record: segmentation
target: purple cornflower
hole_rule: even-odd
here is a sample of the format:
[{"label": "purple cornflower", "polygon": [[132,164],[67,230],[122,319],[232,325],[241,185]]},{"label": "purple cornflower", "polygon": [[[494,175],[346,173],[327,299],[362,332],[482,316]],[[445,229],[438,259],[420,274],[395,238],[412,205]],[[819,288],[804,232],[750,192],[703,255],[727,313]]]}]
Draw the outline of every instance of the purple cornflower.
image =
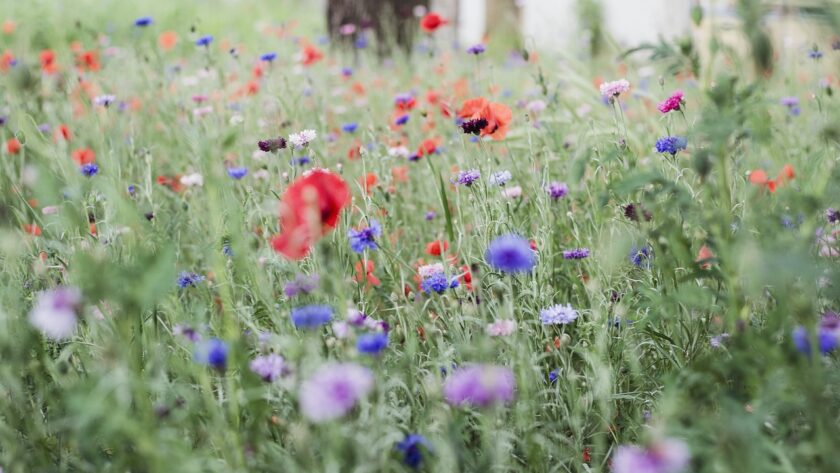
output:
[{"label": "purple cornflower", "polygon": [[429,221],[433,220],[436,216],[436,212],[432,211],[428,211],[425,215],[425,220]]},{"label": "purple cornflower", "polygon": [[634,445],[625,445],[619,446],[612,460],[612,473],[678,473],[682,471],[688,466],[690,459],[690,453],[688,447],[683,441],[675,439],[663,439],[652,444],[645,449]]},{"label": "purple cornflower", "polygon": [[239,180],[245,177],[248,173],[247,167],[232,167],[227,169],[227,173],[232,179]]},{"label": "purple cornflower", "polygon": [[218,370],[223,370],[226,368],[228,353],[229,349],[227,343],[216,338],[212,338],[197,345],[194,354],[194,358],[196,362],[207,365]]},{"label": "purple cornflower", "polygon": [[566,196],[569,190],[567,185],[564,183],[554,181],[549,184],[545,189],[551,198],[556,201]]},{"label": "purple cornflower", "polygon": [[153,23],[153,19],[149,16],[143,16],[145,17],[140,17],[135,20],[134,22],[134,26],[139,27],[146,27],[152,24]]},{"label": "purple cornflower", "polygon": [[408,114],[403,114],[395,119],[394,124],[397,126],[401,126],[405,124],[409,121],[410,117]]},{"label": "purple cornflower", "polygon": [[[833,312],[826,312],[822,317],[817,328],[817,339],[819,352],[822,354],[827,354],[835,350],[840,344],[840,316]],[[795,347],[799,352],[810,355],[811,351],[811,343],[809,331],[804,326],[799,326],[794,329],[792,336]]]},{"label": "purple cornflower", "polygon": [[660,153],[667,153],[673,156],[677,154],[681,150],[685,150],[687,146],[687,140],[685,137],[677,136],[669,136],[658,139],[655,145],[656,151]]},{"label": "purple cornflower", "polygon": [[486,119],[482,118],[473,119],[464,121],[460,125],[460,126],[465,134],[469,134],[476,135],[480,134],[481,130],[487,127],[489,123]]},{"label": "purple cornflower", "polygon": [[425,449],[430,450],[430,445],[427,439],[421,435],[417,434],[410,434],[405,437],[405,439],[395,445],[395,449],[403,454],[403,463],[408,466],[415,469],[419,468],[423,461],[423,454],[420,447],[425,447]]},{"label": "purple cornflower", "polygon": [[457,184],[469,187],[480,178],[480,172],[475,169],[471,169],[459,172],[456,180]]},{"label": "purple cornflower", "polygon": [[421,282],[421,286],[424,292],[427,294],[434,292],[440,294],[446,291],[446,289],[455,288],[459,285],[457,278],[449,280],[444,272],[435,272],[424,277]]},{"label": "purple cornflower", "polygon": [[293,308],[290,315],[292,322],[296,328],[312,329],[328,323],[332,320],[333,312],[333,307],[326,305],[308,305],[299,307]]},{"label": "purple cornflower", "polygon": [[204,276],[191,272],[184,271],[179,274],[177,281],[178,286],[183,289],[189,287],[194,287],[206,279]]},{"label": "purple cornflower", "polygon": [[372,355],[378,355],[388,346],[389,338],[387,332],[375,332],[361,335],[358,337],[356,346],[358,351],[361,353]]},{"label": "purple cornflower", "polygon": [[788,108],[790,115],[794,116],[798,116],[801,112],[799,104],[800,103],[798,98],[793,96],[783,97],[780,100],[780,104]]},{"label": "purple cornflower", "polygon": [[832,208],[828,208],[825,213],[827,219],[829,223],[835,223],[840,222],[840,211],[837,210]]},{"label": "purple cornflower", "polygon": [[540,319],[543,325],[565,325],[574,322],[578,316],[578,312],[569,304],[564,305],[558,304],[541,310],[540,315]]},{"label": "purple cornflower", "polygon": [[182,336],[191,342],[195,343],[201,340],[201,335],[192,327],[187,325],[180,324],[173,326],[173,334],[178,336]]},{"label": "purple cornflower", "polygon": [[515,396],[515,390],[516,384],[513,372],[507,367],[492,365],[470,365],[456,369],[452,374],[448,376],[443,387],[443,396],[449,404],[456,406],[488,407],[499,404],[506,404],[512,402]]},{"label": "purple cornflower", "polygon": [[589,249],[585,248],[579,248],[575,249],[567,250],[563,251],[563,258],[567,260],[575,260],[587,258],[589,255]]},{"label": "purple cornflower", "polygon": [[366,249],[375,250],[378,248],[375,238],[381,234],[381,228],[379,224],[376,220],[370,220],[368,227],[359,229],[352,229],[348,230],[348,238],[351,249],[357,253],[363,253]]},{"label": "purple cornflower", "polygon": [[251,371],[257,375],[266,382],[273,382],[288,372],[288,370],[283,357],[273,353],[270,354],[256,357],[251,361],[249,366]]},{"label": "purple cornflower", "polygon": [[552,384],[556,382],[558,378],[560,373],[560,369],[555,369],[550,371],[548,375],[549,383]]},{"label": "purple cornflower", "polygon": [[273,152],[282,149],[286,148],[287,144],[286,138],[281,137],[276,138],[271,138],[264,140],[258,141],[258,148],[265,152]]},{"label": "purple cornflower", "polygon": [[810,50],[808,54],[809,58],[817,60],[821,59],[823,57],[823,53],[818,48],[817,50],[816,46],[811,50]]},{"label": "purple cornflower", "polygon": [[312,159],[308,156],[304,155],[291,159],[290,162],[291,164],[301,166],[305,166],[305,165],[310,163]]},{"label": "purple cornflower", "polygon": [[730,338],[730,334],[726,333],[722,333],[711,337],[710,342],[710,346],[713,348],[718,348],[722,347],[725,342]]},{"label": "purple cornflower", "polygon": [[81,300],[81,293],[78,288],[59,286],[52,290],[39,293],[36,302],[29,314],[29,322],[47,338],[55,340],[63,340],[71,337],[75,331],[77,320],[77,310]]},{"label": "purple cornflower", "polygon": [[508,273],[530,272],[536,264],[536,256],[534,252],[531,248],[528,240],[521,236],[513,234],[507,234],[498,237],[491,242],[485,253],[485,258],[489,265],[498,270]]},{"label": "purple cornflower", "polygon": [[623,213],[626,218],[632,221],[639,222],[639,212],[641,211],[642,216],[646,222],[652,220],[652,214],[648,211],[642,208],[640,204],[630,203],[622,207]]},{"label": "purple cornflower", "polygon": [[339,418],[350,412],[360,399],[364,397],[374,388],[374,377],[368,368],[352,363],[342,364],[328,364],[321,367],[309,378],[302,383],[299,393],[300,408],[304,416],[313,422],[319,423]]},{"label": "purple cornflower", "polygon": [[261,61],[272,63],[276,58],[278,53],[274,52],[270,52],[261,55],[260,58]]},{"label": "purple cornflower", "polygon": [[82,174],[88,177],[91,177],[98,173],[99,169],[98,165],[94,163],[88,163],[81,166],[80,170]]},{"label": "purple cornflower", "polygon": [[198,46],[202,46],[206,47],[210,44],[212,43],[213,39],[214,39],[212,35],[205,35],[198,38],[195,43]]},{"label": "purple cornflower", "polygon": [[353,133],[357,130],[358,126],[358,124],[354,122],[350,122],[352,123],[346,123],[342,126],[342,130],[346,133]]},{"label": "purple cornflower", "polygon": [[485,52],[486,50],[485,46],[483,44],[479,43],[472,46],[467,49],[467,53],[475,55],[479,55]]},{"label": "purple cornflower", "polygon": [[301,293],[304,294],[308,294],[314,291],[318,287],[319,279],[318,275],[313,275],[309,276],[301,274],[297,274],[294,280],[286,282],[284,286],[284,292],[287,297],[291,298]]}]

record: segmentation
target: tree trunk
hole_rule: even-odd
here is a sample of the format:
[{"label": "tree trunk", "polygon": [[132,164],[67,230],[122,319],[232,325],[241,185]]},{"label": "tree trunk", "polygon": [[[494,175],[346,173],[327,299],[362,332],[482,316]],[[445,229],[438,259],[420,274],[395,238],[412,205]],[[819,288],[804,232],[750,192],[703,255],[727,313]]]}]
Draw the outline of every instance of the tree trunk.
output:
[{"label": "tree trunk", "polygon": [[[364,29],[372,29],[377,46],[377,52],[381,57],[392,53],[396,49],[400,49],[409,54],[417,31],[418,21],[413,15],[413,11],[416,6],[423,6],[428,8],[431,0],[328,0],[326,18],[330,37],[333,44],[348,48],[352,48],[355,42]],[[349,35],[343,35],[339,32],[340,26],[349,24],[356,25],[356,31]]]}]

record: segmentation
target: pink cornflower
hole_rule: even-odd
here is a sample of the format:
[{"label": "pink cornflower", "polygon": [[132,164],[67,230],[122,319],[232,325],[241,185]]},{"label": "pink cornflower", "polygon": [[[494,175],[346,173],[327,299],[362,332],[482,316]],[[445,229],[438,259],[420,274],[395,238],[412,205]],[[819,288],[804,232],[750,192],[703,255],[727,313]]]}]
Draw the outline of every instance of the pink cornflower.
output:
[{"label": "pink cornflower", "polygon": [[602,95],[606,98],[611,99],[618,96],[623,93],[629,91],[630,87],[630,83],[625,79],[621,79],[615,81],[605,82],[600,85],[600,91]]},{"label": "pink cornflower", "polygon": [[506,404],[512,402],[515,396],[515,390],[516,384],[513,372],[507,367],[492,365],[468,365],[454,371],[448,377],[443,387],[443,395],[447,402],[454,406],[488,407],[499,404]]},{"label": "pink cornflower", "polygon": [[364,397],[374,388],[374,377],[370,370],[362,366],[352,363],[336,363],[323,366],[301,385],[299,396],[300,407],[305,417],[314,422],[319,423],[335,419],[346,415],[356,404],[359,400]]},{"label": "pink cornflower", "polygon": [[667,113],[671,111],[679,110],[684,103],[684,94],[682,90],[676,90],[667,99],[658,105],[658,110],[663,114]]},{"label": "pink cornflower", "polygon": [[508,336],[512,334],[515,330],[517,325],[514,320],[506,319],[501,319],[487,325],[486,328],[486,333],[490,336],[496,337],[503,336]]}]

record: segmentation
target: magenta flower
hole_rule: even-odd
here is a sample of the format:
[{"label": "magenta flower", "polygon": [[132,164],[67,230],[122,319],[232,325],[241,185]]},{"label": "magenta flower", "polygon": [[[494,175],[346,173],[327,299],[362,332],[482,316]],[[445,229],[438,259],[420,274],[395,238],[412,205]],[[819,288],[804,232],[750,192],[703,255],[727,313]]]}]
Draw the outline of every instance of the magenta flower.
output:
[{"label": "magenta flower", "polygon": [[683,441],[676,439],[665,439],[655,442],[646,448],[642,448],[634,445],[623,445],[618,448],[612,459],[612,473],[679,473],[686,468],[690,460],[690,453],[688,447]]},{"label": "magenta flower", "polygon": [[325,365],[320,368],[308,379],[302,383],[299,393],[299,401],[302,412],[312,422],[319,423],[339,418],[345,415],[355,406],[359,399],[366,396],[374,387],[374,375],[367,368],[351,363],[335,363]]},{"label": "magenta flower", "polygon": [[468,365],[453,372],[447,379],[443,387],[443,394],[448,403],[455,406],[487,407],[498,404],[506,404],[514,400],[516,383],[513,372],[507,367],[492,365]]},{"label": "magenta flower", "polygon": [[684,103],[684,94],[682,90],[677,90],[670,95],[667,99],[658,105],[658,109],[661,113],[665,114],[671,111],[679,110]]},{"label": "magenta flower", "polygon": [[611,99],[618,96],[623,93],[629,91],[630,87],[630,83],[625,79],[621,79],[616,81],[606,82],[602,83],[599,88],[601,93],[604,98]]}]

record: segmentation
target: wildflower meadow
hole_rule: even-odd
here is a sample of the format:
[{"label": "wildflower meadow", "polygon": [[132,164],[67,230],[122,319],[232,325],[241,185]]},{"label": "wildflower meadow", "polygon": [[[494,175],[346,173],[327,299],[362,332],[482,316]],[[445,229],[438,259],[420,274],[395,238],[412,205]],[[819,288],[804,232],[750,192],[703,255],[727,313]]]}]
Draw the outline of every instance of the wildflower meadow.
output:
[{"label": "wildflower meadow", "polygon": [[[826,8],[813,42],[777,47],[762,26],[760,1],[738,0],[742,47],[729,47],[714,33],[706,41],[669,40],[630,50],[606,39],[597,52],[591,42],[558,53],[525,41],[523,49],[453,43],[440,36],[455,20],[431,9],[413,8],[411,50],[383,49],[365,24],[347,24],[330,36],[310,2],[241,0],[0,2],[0,468],[1,472],[448,472],[781,473],[840,472],[840,265],[840,8]],[[699,25],[708,20],[699,9],[692,18]]]}]

